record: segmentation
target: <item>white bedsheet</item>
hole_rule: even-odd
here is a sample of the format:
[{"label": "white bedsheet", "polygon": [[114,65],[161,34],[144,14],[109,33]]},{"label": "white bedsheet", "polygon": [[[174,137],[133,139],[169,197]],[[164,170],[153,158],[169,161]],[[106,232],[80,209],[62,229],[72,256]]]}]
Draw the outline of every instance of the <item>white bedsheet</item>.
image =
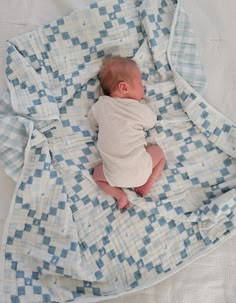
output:
[{"label": "white bedsheet", "polygon": [[[236,4],[235,0],[229,0],[223,4],[221,0],[183,0],[185,8],[191,18],[194,29],[199,42],[199,52],[206,71],[208,82],[208,89],[205,97],[208,102],[236,123],[236,110],[235,101],[236,87],[235,83],[236,75],[236,42],[234,36],[236,21]],[[131,295],[107,301],[115,303],[145,302],[156,303],[185,303],[189,302],[196,303],[202,302],[207,303],[234,303],[236,299],[236,289],[235,285],[236,275],[236,238],[233,237],[210,254],[199,259],[183,270],[170,278],[155,286]],[[6,40],[19,34],[31,30],[39,25],[49,22],[78,8],[92,1],[84,0],[10,0],[6,1],[0,0],[0,93],[1,95],[6,87],[4,80],[4,73]],[[15,184],[0,170],[0,240],[11,199]]]}]

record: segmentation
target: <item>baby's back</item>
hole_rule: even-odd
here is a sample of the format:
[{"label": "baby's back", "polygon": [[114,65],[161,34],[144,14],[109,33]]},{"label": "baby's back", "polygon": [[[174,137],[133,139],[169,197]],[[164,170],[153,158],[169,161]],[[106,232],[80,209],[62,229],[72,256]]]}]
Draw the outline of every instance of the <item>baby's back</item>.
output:
[{"label": "baby's back", "polygon": [[102,96],[93,107],[89,115],[90,121],[92,120],[94,126],[98,126],[98,139],[97,146],[103,162],[103,168],[106,179],[111,186],[128,187],[138,186],[145,183],[152,170],[152,161],[150,155],[146,152],[145,145],[146,147],[145,133],[144,129],[150,128],[155,125],[156,119],[154,113],[150,110],[148,106],[132,99],[114,98]]},{"label": "baby's back", "polygon": [[143,104],[141,104],[137,101],[132,99],[112,98],[105,96],[98,101],[96,111],[99,128],[98,141],[97,145],[99,150],[110,155],[120,157],[124,157],[129,154],[133,151],[141,146],[143,147],[145,144],[145,137],[142,113],[142,108]]}]

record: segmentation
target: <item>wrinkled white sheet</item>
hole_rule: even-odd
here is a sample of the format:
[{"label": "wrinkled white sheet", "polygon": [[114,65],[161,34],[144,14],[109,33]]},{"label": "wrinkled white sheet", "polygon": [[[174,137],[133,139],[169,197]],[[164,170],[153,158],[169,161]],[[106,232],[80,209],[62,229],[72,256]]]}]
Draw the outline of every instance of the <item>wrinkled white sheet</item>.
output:
[{"label": "wrinkled white sheet", "polygon": [[[224,4],[219,0],[212,1],[200,0],[184,0],[183,2],[186,10],[191,18],[199,43],[199,48],[202,62],[205,67],[208,83],[208,89],[206,95],[206,100],[236,123],[236,108],[235,103],[236,87],[235,83],[236,65],[236,44],[235,40],[236,12],[236,4],[235,0],[229,0]],[[150,303],[184,303],[191,302],[220,303],[224,302],[231,303],[235,302],[236,292],[235,284],[236,272],[236,238],[234,237],[208,255],[203,257],[172,277],[155,286],[132,295],[107,301],[115,303],[145,302]],[[4,81],[5,41],[21,33],[27,32],[40,25],[51,21],[70,12],[79,7],[93,1],[79,0],[43,0],[39,1],[33,0],[11,0],[5,1],[1,0],[0,37],[0,95],[5,90],[6,86]],[[11,180],[0,171],[0,190],[1,194],[0,201],[0,239],[8,210],[14,186]]]}]

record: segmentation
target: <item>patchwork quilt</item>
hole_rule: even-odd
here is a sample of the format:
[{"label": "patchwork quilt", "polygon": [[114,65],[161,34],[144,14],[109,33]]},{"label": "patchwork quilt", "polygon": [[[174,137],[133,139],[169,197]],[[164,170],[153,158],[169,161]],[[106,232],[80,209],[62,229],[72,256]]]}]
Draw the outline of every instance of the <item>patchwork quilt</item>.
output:
[{"label": "patchwork quilt", "polygon": [[[8,89],[0,101],[0,158],[6,172],[16,183],[1,250],[1,265],[0,294],[3,303],[74,302],[94,302],[139,290],[161,281],[217,246],[235,233],[236,191],[236,126],[229,120],[209,105],[204,99],[206,80],[198,57],[194,35],[188,18],[181,5],[181,1],[171,0],[147,0],[143,1],[121,0],[99,0],[88,7],[8,41],[6,61],[6,77]],[[90,127],[87,120],[87,113],[99,96],[100,88],[97,76],[103,57],[110,54],[124,56],[135,59],[141,70],[146,89],[145,102],[157,115],[157,126],[147,132],[147,143],[160,145],[166,156],[165,170],[148,195],[142,198],[131,189],[125,189],[131,203],[131,208],[119,211],[113,198],[100,190],[91,177],[94,168],[101,160],[96,147],[97,134]]]}]

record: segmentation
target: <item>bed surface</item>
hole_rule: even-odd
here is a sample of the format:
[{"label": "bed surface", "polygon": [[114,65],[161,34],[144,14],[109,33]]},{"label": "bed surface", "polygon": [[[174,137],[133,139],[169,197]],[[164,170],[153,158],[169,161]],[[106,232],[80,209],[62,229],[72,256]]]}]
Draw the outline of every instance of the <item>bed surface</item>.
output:
[{"label": "bed surface", "polygon": [[[191,19],[198,41],[200,56],[205,69],[208,82],[208,86],[205,98],[210,104],[236,123],[235,99],[236,91],[235,79],[236,73],[236,46],[234,29],[236,25],[236,3],[232,0],[228,0],[226,4],[222,5],[222,1],[184,0],[183,4]],[[203,257],[170,278],[155,286],[129,296],[114,299],[106,302],[141,302],[170,303],[201,302],[210,303],[227,302],[234,303],[236,292],[234,283],[236,276],[236,238],[233,237],[208,255]],[[6,88],[4,77],[5,53],[6,46],[5,41],[21,33],[25,33],[39,26],[71,12],[93,1],[79,0],[43,0],[39,1],[33,0],[10,0],[1,2],[0,35],[0,95],[4,92]],[[4,226],[15,184],[0,169],[0,190],[1,194],[0,201],[0,241],[2,236]]]}]

